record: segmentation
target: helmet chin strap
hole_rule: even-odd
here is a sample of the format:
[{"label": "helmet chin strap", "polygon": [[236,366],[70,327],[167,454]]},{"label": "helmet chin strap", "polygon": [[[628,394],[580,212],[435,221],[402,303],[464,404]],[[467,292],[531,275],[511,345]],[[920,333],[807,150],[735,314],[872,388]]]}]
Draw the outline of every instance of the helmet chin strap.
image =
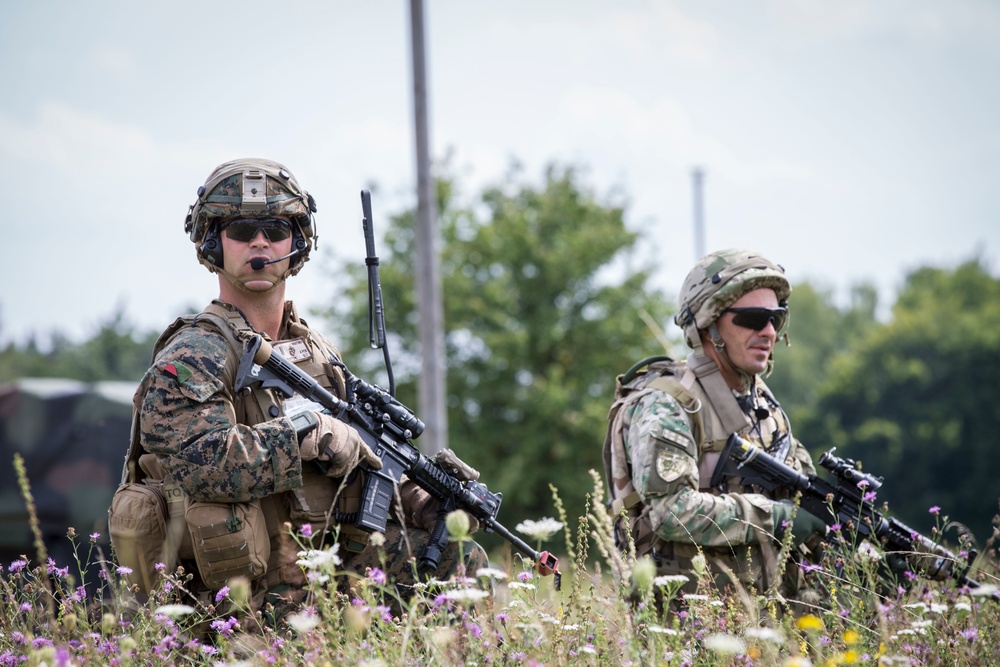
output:
[{"label": "helmet chin strap", "polygon": [[[258,289],[250,289],[238,278],[221,267],[216,266],[202,261],[212,272],[217,273],[225,278],[239,291],[245,294],[266,294],[271,292],[284,282],[291,274],[291,268],[288,269],[267,288],[262,290]],[[262,276],[260,279],[267,279]]]},{"label": "helmet chin strap", "polygon": [[[751,374],[736,366],[730,358],[726,349],[725,342],[720,335],[715,322],[712,322],[706,329],[711,339],[719,360],[717,363],[723,363],[733,372],[739,377],[744,387],[748,388],[752,387],[755,380],[755,375]],[[769,357],[767,367],[761,375],[765,378],[769,375],[773,367],[773,357]]]}]

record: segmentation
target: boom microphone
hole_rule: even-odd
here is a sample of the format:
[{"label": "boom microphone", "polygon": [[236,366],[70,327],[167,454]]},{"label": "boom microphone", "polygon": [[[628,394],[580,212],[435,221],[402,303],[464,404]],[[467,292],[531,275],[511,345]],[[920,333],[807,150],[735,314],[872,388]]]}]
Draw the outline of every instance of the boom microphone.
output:
[{"label": "boom microphone", "polygon": [[264,268],[264,266],[283,261],[283,260],[288,259],[302,251],[297,249],[286,255],[285,256],[270,260],[265,260],[259,257],[256,257],[250,260],[251,267],[254,271],[258,271]]}]

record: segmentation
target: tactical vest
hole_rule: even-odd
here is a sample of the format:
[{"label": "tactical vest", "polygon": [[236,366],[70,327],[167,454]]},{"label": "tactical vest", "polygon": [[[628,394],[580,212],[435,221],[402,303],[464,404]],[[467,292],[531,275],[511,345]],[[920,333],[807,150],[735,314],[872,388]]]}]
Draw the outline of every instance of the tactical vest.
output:
[{"label": "tactical vest", "polygon": [[[657,565],[659,574],[689,574],[692,569],[692,559],[700,550],[692,543],[668,542],[658,536],[649,516],[649,510],[632,483],[632,472],[623,437],[624,419],[628,407],[653,392],[662,391],[674,397],[687,415],[698,453],[699,491],[717,495],[761,490],[743,488],[741,480],[731,478],[723,488],[711,488],[710,481],[730,433],[746,435],[753,425],[722,376],[716,363],[699,352],[694,352],[683,363],[667,357],[654,357],[640,362],[616,380],[615,399],[609,411],[609,423],[603,451],[605,478],[608,484],[610,509],[615,521],[615,533],[617,546],[625,552],[630,536],[634,544],[637,558],[648,554]],[[742,582],[768,587],[777,562],[778,549],[766,536],[760,535],[760,544],[736,545],[730,548],[704,547],[700,549],[716,574],[735,573]],[[770,507],[758,507],[754,496],[738,495],[737,500],[744,506],[744,514],[756,525],[764,525]],[[789,424],[779,409],[773,416],[777,428],[787,433]]]},{"label": "tactical vest", "polygon": [[[367,541],[368,534],[351,525],[359,507],[363,479],[357,473],[345,479],[330,479],[308,464],[302,467],[302,487],[246,503],[232,503],[233,516],[250,525],[259,510],[262,527],[257,536],[248,524],[240,536],[231,539],[222,525],[197,525],[206,514],[199,506],[220,503],[195,503],[168,477],[156,456],[143,452],[139,444],[138,411],[142,397],[135,396],[131,442],[122,477],[122,486],[145,494],[144,486],[159,490],[166,502],[165,539],[158,562],[170,564],[177,561],[196,560],[204,584],[217,589],[232,573],[222,552],[220,564],[213,564],[197,557],[204,555],[192,546],[190,537],[195,534],[201,539],[230,539],[218,551],[243,551],[247,546],[266,562],[251,566],[249,576],[260,588],[269,589],[281,584],[302,585],[306,583],[302,570],[296,563],[301,546],[288,532],[287,523],[298,528],[308,522],[314,536],[321,536],[336,525],[342,546],[353,551],[360,550]],[[202,313],[180,317],[163,332],[154,346],[153,359],[183,330],[195,326],[223,335],[228,344],[229,351],[221,381],[235,409],[236,423],[252,426],[284,415],[283,400],[273,389],[256,388],[234,395],[235,377],[243,351],[243,339],[255,332],[238,311],[219,301],[213,301]],[[324,338],[310,329],[298,316],[290,301],[287,305],[285,334],[292,340],[302,340],[306,345],[296,344],[297,355],[289,359],[331,393],[343,399],[346,395],[343,371],[330,361],[340,358],[338,350]],[[280,354],[290,343],[280,340],[273,345]],[[152,575],[141,588],[151,587]],[[252,541],[249,545],[240,542],[243,537]],[[148,563],[138,563],[142,569],[148,568]]]}]

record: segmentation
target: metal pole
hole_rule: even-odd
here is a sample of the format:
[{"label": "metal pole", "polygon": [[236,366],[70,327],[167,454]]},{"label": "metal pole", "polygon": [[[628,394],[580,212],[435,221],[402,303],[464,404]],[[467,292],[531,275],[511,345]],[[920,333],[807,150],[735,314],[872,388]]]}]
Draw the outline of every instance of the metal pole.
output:
[{"label": "metal pole", "polygon": [[410,0],[411,22],[417,185],[417,212],[415,224],[415,257],[418,316],[418,330],[421,353],[421,372],[418,391],[418,412],[426,427],[423,435],[418,441],[424,454],[431,455],[447,447],[447,420],[445,387],[446,367],[444,350],[442,290],[439,272],[437,222],[436,189],[430,166],[423,5],[422,0]]},{"label": "metal pole", "polygon": [[706,252],[705,247],[705,235],[703,213],[703,192],[704,172],[700,167],[695,167],[692,171],[693,199],[694,235],[695,262],[705,256]]}]

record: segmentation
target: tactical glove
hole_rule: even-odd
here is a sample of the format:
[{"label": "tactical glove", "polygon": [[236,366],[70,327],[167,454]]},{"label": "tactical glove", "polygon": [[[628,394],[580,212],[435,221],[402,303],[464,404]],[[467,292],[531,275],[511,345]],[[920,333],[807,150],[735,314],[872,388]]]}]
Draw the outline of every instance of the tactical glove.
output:
[{"label": "tactical glove", "polygon": [[300,454],[302,461],[314,460],[324,463],[325,474],[330,477],[342,477],[352,470],[361,462],[367,463],[373,469],[381,469],[382,463],[379,458],[361,438],[360,434],[353,427],[334,417],[322,412],[315,412],[317,424],[303,435],[302,429],[298,429]]},{"label": "tactical glove", "polygon": [[[775,535],[779,542],[783,540],[787,530],[791,529],[793,537],[793,547],[807,542],[816,535],[825,536],[828,530],[826,523],[808,511],[800,507],[796,510],[795,506],[788,500],[774,501],[772,513]],[[793,511],[795,516],[791,518]]]},{"label": "tactical glove", "polygon": [[[408,525],[431,532],[439,519],[440,501],[435,498],[411,480],[405,479],[399,487],[399,492],[403,510],[403,521]],[[478,531],[480,527],[478,520],[469,513],[470,525],[470,534]]]}]

